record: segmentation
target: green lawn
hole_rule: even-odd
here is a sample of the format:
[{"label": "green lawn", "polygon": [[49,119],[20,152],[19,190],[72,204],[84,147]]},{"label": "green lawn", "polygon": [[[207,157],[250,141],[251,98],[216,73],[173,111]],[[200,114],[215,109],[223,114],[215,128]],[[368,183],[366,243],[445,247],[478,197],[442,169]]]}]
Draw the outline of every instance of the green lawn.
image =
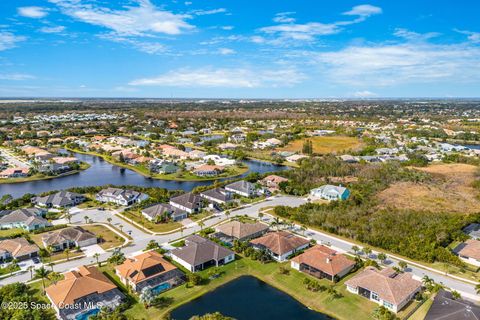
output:
[{"label": "green lawn", "polygon": [[101,247],[105,250],[120,246],[124,243],[124,239],[106,227],[101,225],[90,225],[86,226],[81,227],[89,231],[98,236],[102,235],[102,241],[98,243],[100,247]]},{"label": "green lawn", "polygon": [[433,296],[426,301],[424,302],[422,306],[421,306],[413,313],[411,317],[408,318],[408,320],[423,320],[428,312],[433,303]]},{"label": "green lawn", "polygon": [[20,228],[14,228],[10,229],[0,230],[0,239],[6,238],[15,237],[21,236],[27,233],[26,231]]},{"label": "green lawn", "polygon": [[[326,292],[311,292],[304,288],[303,279],[310,276],[291,270],[289,275],[280,274],[278,270],[282,264],[274,263],[263,264],[246,258],[240,258],[234,262],[222,267],[223,274],[218,278],[207,281],[205,285],[188,288],[185,284],[170,290],[162,294],[163,297],[172,299],[171,304],[161,309],[155,307],[145,308],[143,304],[139,302],[138,297],[133,296],[133,304],[125,311],[125,315],[138,319],[160,319],[166,317],[174,309],[204,294],[213,290],[219,286],[244,275],[252,275],[287,293],[305,305],[313,309],[330,315],[339,319],[350,319],[353,314],[357,320],[369,319],[376,305],[362,297],[348,293],[343,284],[345,280],[335,284],[335,288],[343,297],[334,299]],[[106,265],[101,268],[120,288],[127,292],[126,288],[118,280],[111,266]],[[208,279],[208,269],[198,273]],[[327,287],[332,284],[326,280],[318,280]]]},{"label": "green lawn", "polygon": [[153,232],[168,232],[179,228],[183,225],[181,223],[172,221],[164,223],[155,223],[148,220],[137,210],[130,211],[125,211],[121,213],[120,217],[124,217],[128,221],[131,219],[136,222]]}]

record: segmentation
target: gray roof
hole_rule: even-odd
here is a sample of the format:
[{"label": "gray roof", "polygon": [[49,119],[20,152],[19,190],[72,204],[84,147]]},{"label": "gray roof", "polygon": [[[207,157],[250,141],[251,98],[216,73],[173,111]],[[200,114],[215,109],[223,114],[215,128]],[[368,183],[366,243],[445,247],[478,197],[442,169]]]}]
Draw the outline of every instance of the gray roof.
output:
[{"label": "gray roof", "polygon": [[79,198],[83,197],[83,195],[66,191],[61,191],[54,194],[52,194],[42,197],[36,197],[33,199],[34,203],[41,204],[43,204],[55,206],[69,206],[75,204],[75,198]]},{"label": "gray roof", "polygon": [[227,185],[224,187],[226,188],[234,190],[241,192],[248,193],[251,191],[249,190],[255,189],[255,185],[254,184],[244,180],[241,180],[234,182]]},{"label": "gray roof", "polygon": [[242,239],[261,232],[267,231],[269,228],[269,226],[265,224],[257,222],[258,223],[245,223],[238,221],[231,221],[224,224],[222,224],[216,227],[216,230],[228,236],[233,237],[238,239]]},{"label": "gray roof", "polygon": [[43,210],[36,208],[27,208],[25,209],[19,209],[15,210],[8,214],[0,218],[0,224],[20,223],[23,222],[27,226],[34,224],[45,224],[45,225],[49,224],[48,221],[42,218],[41,215],[43,212]]},{"label": "gray roof", "polygon": [[428,312],[424,320],[438,320],[442,319],[457,320],[476,320],[480,319],[480,306],[470,302],[460,299],[453,300],[451,293],[442,289],[437,293],[434,299],[433,303]]},{"label": "gray roof", "polygon": [[114,188],[110,187],[100,191],[98,194],[101,196],[114,197],[122,197],[126,200],[139,197],[142,193],[132,190],[127,190],[118,188]]},{"label": "gray roof", "polygon": [[80,227],[70,227],[62,229],[56,231],[50,232],[42,236],[42,241],[47,245],[52,245],[61,244],[67,241],[71,241],[75,242],[84,241],[89,239],[96,238],[96,235]]},{"label": "gray roof", "polygon": [[200,195],[202,195],[216,199],[225,202],[229,201],[231,198],[230,192],[229,192],[222,188],[213,188],[215,189],[211,189],[201,192]]},{"label": "gray roof", "polygon": [[185,239],[186,246],[172,250],[172,255],[174,255],[193,266],[196,266],[203,263],[213,260],[217,261],[223,259],[230,255],[235,253],[228,249],[223,247],[212,241],[197,235],[191,235]]},{"label": "gray roof", "polygon": [[142,212],[143,214],[147,215],[153,219],[154,218],[158,216],[161,216],[171,214],[174,210],[175,212],[175,208],[169,204],[165,203],[158,203],[143,209]]},{"label": "gray roof", "polygon": [[201,205],[197,205],[201,202],[201,197],[197,194],[195,194],[191,192],[189,192],[176,197],[171,198],[170,201],[171,202],[175,203],[187,208],[192,209],[198,208]]}]

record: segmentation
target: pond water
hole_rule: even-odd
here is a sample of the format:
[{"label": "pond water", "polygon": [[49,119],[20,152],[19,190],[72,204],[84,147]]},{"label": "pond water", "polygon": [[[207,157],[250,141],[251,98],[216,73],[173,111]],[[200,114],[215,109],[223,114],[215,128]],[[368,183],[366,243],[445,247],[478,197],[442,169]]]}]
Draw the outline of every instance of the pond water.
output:
[{"label": "pond water", "polygon": [[294,320],[298,319],[307,320],[319,320],[334,319],[326,315],[309,309],[285,293],[251,276],[243,276],[224,285],[172,311],[171,315],[172,319],[179,320],[186,320],[195,315],[202,315],[208,313],[219,312],[224,315],[240,320],[263,320],[267,319],[284,320]]},{"label": "pond water", "polygon": [[[174,190],[180,190],[189,191],[198,186],[208,185],[214,182],[206,181],[189,182],[162,180],[147,178],[131,170],[119,167],[111,164],[100,157],[90,155],[74,153],[79,160],[90,164],[90,168],[77,174],[53,179],[10,184],[0,184],[0,197],[5,194],[9,194],[16,198],[28,193],[36,194],[53,190],[61,190],[79,186],[94,186],[110,184],[117,185],[133,185],[149,187],[159,187]],[[289,169],[286,167],[260,161],[252,160],[245,160],[244,163],[249,166],[249,170],[244,176],[251,172],[257,172],[261,173],[279,171]]]}]

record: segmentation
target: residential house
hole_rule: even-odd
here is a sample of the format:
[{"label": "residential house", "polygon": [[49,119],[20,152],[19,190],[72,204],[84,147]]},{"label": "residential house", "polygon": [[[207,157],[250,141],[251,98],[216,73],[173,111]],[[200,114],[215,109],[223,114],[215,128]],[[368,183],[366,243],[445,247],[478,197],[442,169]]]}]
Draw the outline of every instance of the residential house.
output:
[{"label": "residential house", "polygon": [[215,189],[211,189],[201,192],[199,196],[207,200],[212,203],[221,204],[225,204],[231,201],[232,200],[232,196],[231,192],[228,191],[223,188],[213,188]]},{"label": "residential house", "polygon": [[38,246],[34,244],[30,244],[26,239],[22,238],[16,238],[12,239],[6,239],[0,241],[0,264],[11,259],[15,259],[19,261],[28,259],[34,257],[38,256],[39,250]]},{"label": "residential house", "polygon": [[286,261],[291,255],[308,247],[310,243],[308,239],[301,237],[285,231],[277,231],[268,233],[259,238],[251,240],[250,243],[254,248],[261,250],[266,250],[272,257],[274,259],[280,262]]},{"label": "residential house", "polygon": [[226,190],[244,197],[253,197],[256,193],[256,188],[255,184],[249,182],[244,180],[241,180],[228,184],[225,186],[225,190]]},{"label": "residential house", "polygon": [[433,302],[428,311],[424,319],[425,320],[440,320],[444,319],[453,320],[476,320],[480,319],[480,306],[470,301],[456,298],[453,298],[452,293],[441,288],[433,298]]},{"label": "residential house", "polygon": [[167,220],[165,219],[170,218],[175,221],[179,221],[184,219],[188,217],[188,213],[177,208],[169,204],[165,203],[158,203],[143,209],[141,212],[144,217],[153,222],[162,221]]},{"label": "residential house", "polygon": [[86,319],[90,316],[99,312],[101,307],[113,310],[119,306],[125,299],[124,295],[100,270],[93,266],[81,266],[76,269],[69,271],[64,274],[64,279],[46,288],[46,295],[52,303],[59,319],[64,320],[71,320]]},{"label": "residential house", "polygon": [[42,242],[45,248],[50,248],[54,251],[61,251],[69,248],[76,247],[83,247],[92,245],[97,244],[97,236],[89,231],[86,230],[80,227],[69,227],[58,230],[53,231],[47,233],[42,236]]},{"label": "residential house", "polygon": [[311,190],[309,195],[315,198],[319,198],[329,200],[345,200],[349,198],[350,192],[347,188],[341,186],[329,185],[323,185],[323,186]]},{"label": "residential house", "polygon": [[355,267],[355,261],[348,259],[345,255],[339,254],[334,250],[322,245],[315,245],[307,250],[303,253],[295,257],[291,260],[291,267],[297,270],[311,275],[321,279],[325,278],[331,281],[337,281],[346,275]]},{"label": "residential house", "polygon": [[61,191],[56,193],[45,196],[39,196],[32,198],[32,202],[39,206],[50,208],[63,208],[75,206],[85,201],[85,197],[81,194],[65,191]]},{"label": "residential house", "polygon": [[185,240],[185,246],[171,251],[171,255],[173,260],[192,272],[200,271],[210,266],[220,266],[232,262],[235,258],[235,253],[232,251],[212,241],[197,235],[190,235]]},{"label": "residential house", "polygon": [[51,225],[47,220],[43,218],[46,211],[38,208],[26,208],[24,209],[18,209],[11,212],[5,215],[0,218],[0,229],[4,229],[21,228],[25,230],[30,231],[39,229],[44,228]]},{"label": "residential house", "polygon": [[270,175],[266,177],[259,181],[260,184],[266,187],[271,191],[276,191],[280,189],[280,183],[289,181],[287,180],[289,179],[276,175]]},{"label": "residential house", "polygon": [[290,156],[289,156],[284,159],[288,162],[294,162],[294,163],[302,159],[307,158],[309,157],[305,155],[301,155],[295,154]]},{"label": "residential house", "polygon": [[174,207],[187,212],[190,214],[195,213],[200,211],[202,207],[202,199],[200,195],[189,192],[172,198],[170,199],[169,203]]},{"label": "residential house", "polygon": [[216,232],[215,237],[227,240],[227,242],[233,242],[233,240],[243,241],[247,241],[261,236],[267,232],[269,228],[269,226],[265,224],[257,222],[255,223],[246,223],[234,220],[223,224],[221,224],[215,227]]},{"label": "residential house", "polygon": [[0,172],[0,178],[12,178],[23,177],[27,177],[29,173],[29,168],[25,167],[10,167],[12,168],[7,168],[4,170]]},{"label": "residential house", "polygon": [[398,273],[392,268],[386,268],[382,270],[378,270],[373,267],[367,267],[360,273],[351,278],[345,282],[348,291],[362,296],[385,307],[389,310],[395,313],[399,311],[421,290],[422,284],[421,282],[413,279],[411,274],[407,273]]},{"label": "residential house", "polygon": [[221,166],[204,164],[194,169],[193,172],[196,175],[202,177],[210,177],[219,175],[224,169],[225,168]]},{"label": "residential house", "polygon": [[469,239],[455,248],[455,253],[456,251],[459,257],[459,258],[465,262],[476,266],[480,266],[480,240],[473,239]]},{"label": "residential house", "polygon": [[116,274],[120,279],[123,284],[132,288],[135,292],[140,293],[147,288],[151,289],[154,294],[156,294],[181,284],[184,280],[184,275],[176,266],[164,259],[162,255],[155,251],[148,251],[127,259],[121,264],[115,267]]},{"label": "residential house", "polygon": [[133,190],[129,190],[109,187],[98,192],[96,196],[96,200],[103,202],[108,202],[117,204],[125,206],[128,206],[142,201],[148,199],[148,195]]}]

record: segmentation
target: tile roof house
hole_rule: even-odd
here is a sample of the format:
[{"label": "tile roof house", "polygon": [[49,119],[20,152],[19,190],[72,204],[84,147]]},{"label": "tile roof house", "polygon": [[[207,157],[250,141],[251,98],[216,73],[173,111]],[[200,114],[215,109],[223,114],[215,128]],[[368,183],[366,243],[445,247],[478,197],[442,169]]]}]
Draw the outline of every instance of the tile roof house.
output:
[{"label": "tile roof house", "polygon": [[41,197],[34,197],[32,200],[33,203],[40,206],[50,208],[55,207],[53,208],[58,208],[62,207],[62,208],[75,206],[85,201],[85,197],[81,194],[65,191],[61,191],[56,193]]},{"label": "tile roof house", "polygon": [[319,198],[329,200],[345,200],[349,198],[350,192],[347,188],[341,186],[329,185],[323,185],[323,186],[311,190],[310,192],[310,196],[317,198]]},{"label": "tile roof house", "polygon": [[172,259],[192,272],[200,271],[210,266],[218,266],[226,264],[234,260],[236,256],[234,252],[212,241],[197,235],[191,235],[185,239],[185,246],[171,251]]},{"label": "tile roof house", "polygon": [[222,172],[223,172],[224,168],[223,166],[221,166],[204,164],[194,169],[193,172],[196,175],[202,177],[207,177],[216,176]]},{"label": "tile roof house", "polygon": [[480,241],[478,240],[472,239],[468,239],[468,240],[461,244],[455,248],[455,253],[456,251],[459,257],[459,258],[467,263],[477,266],[480,266]]},{"label": "tile roof house", "polygon": [[25,167],[11,167],[13,168],[8,168],[0,172],[0,178],[9,178],[24,177],[28,176],[29,170],[29,168]]},{"label": "tile roof house", "polygon": [[420,281],[414,280],[410,274],[406,273],[398,273],[391,268],[387,268],[380,271],[373,267],[367,267],[360,273],[345,282],[348,291],[362,296],[385,307],[391,311],[396,312],[400,311],[421,289],[422,285]]},{"label": "tile roof house", "polygon": [[229,202],[233,199],[232,198],[231,192],[228,191],[223,188],[213,188],[215,189],[211,189],[201,192],[200,195],[201,197],[211,202],[213,202],[219,204],[224,204]]},{"label": "tile roof house", "polygon": [[69,320],[86,319],[87,317],[99,311],[99,306],[105,307],[112,310],[119,306],[125,298],[124,294],[98,269],[92,266],[81,266],[76,269],[65,273],[64,279],[46,288],[46,295],[52,303],[57,313],[58,318],[64,320]]},{"label": "tile roof house", "polygon": [[255,185],[254,184],[244,180],[240,180],[226,185],[225,188],[226,190],[244,197],[251,197],[255,195],[256,189]]},{"label": "tile roof house", "polygon": [[295,253],[308,247],[310,243],[309,240],[304,238],[285,231],[277,231],[268,233],[259,238],[250,241],[250,243],[254,248],[259,249],[263,249],[267,250],[274,259],[280,262],[286,261],[290,255]]},{"label": "tile roof house", "polygon": [[116,274],[125,285],[129,286],[139,293],[146,288],[150,288],[156,294],[173,287],[176,286],[184,281],[184,274],[175,266],[163,258],[162,255],[155,251],[149,251],[126,259],[125,262],[115,267]]},{"label": "tile roof house", "polygon": [[92,245],[97,244],[97,236],[89,231],[86,230],[80,227],[68,227],[62,229],[46,233],[42,237],[42,242],[45,248],[52,248],[53,251],[60,251],[68,248],[75,247],[83,247]]},{"label": "tile roof house", "polygon": [[255,223],[245,223],[238,221],[231,221],[226,223],[219,225],[215,228],[216,232],[221,234],[222,236],[241,241],[245,241],[262,236],[262,235],[268,231],[269,227],[268,225],[259,222]]},{"label": "tile roof house", "polygon": [[272,190],[279,190],[279,187],[280,183],[289,181],[287,180],[289,179],[276,175],[270,175],[260,180],[260,184]]},{"label": "tile roof house", "polygon": [[43,218],[45,211],[41,209],[37,208],[28,208],[24,209],[18,209],[11,212],[5,215],[0,218],[0,228],[4,229],[21,228],[30,231],[43,228],[51,225],[47,220]]},{"label": "tile roof house", "polygon": [[38,256],[39,248],[35,245],[29,243],[26,239],[22,238],[16,238],[12,239],[0,240],[0,263],[10,259],[24,260],[28,259],[32,257]]},{"label": "tile roof house", "polygon": [[109,187],[100,191],[96,195],[96,200],[103,202],[109,202],[114,203],[125,206],[128,206],[142,201],[148,199],[148,195],[133,190],[129,190]]},{"label": "tile roof house", "polygon": [[331,281],[336,281],[340,279],[350,272],[355,267],[355,262],[347,258],[346,256],[339,254],[334,250],[322,245],[316,245],[308,249],[303,253],[295,257],[291,261],[291,266],[292,268],[306,273],[321,279],[325,278]]},{"label": "tile roof house", "polygon": [[174,207],[187,212],[190,214],[200,211],[202,207],[202,199],[200,195],[190,192],[171,198],[169,202],[173,207]]},{"label": "tile roof house", "polygon": [[188,217],[188,213],[177,208],[169,204],[165,203],[158,203],[143,209],[141,212],[143,216],[145,216],[148,220],[156,222],[165,220],[170,217],[172,220],[177,221],[184,219]]}]

